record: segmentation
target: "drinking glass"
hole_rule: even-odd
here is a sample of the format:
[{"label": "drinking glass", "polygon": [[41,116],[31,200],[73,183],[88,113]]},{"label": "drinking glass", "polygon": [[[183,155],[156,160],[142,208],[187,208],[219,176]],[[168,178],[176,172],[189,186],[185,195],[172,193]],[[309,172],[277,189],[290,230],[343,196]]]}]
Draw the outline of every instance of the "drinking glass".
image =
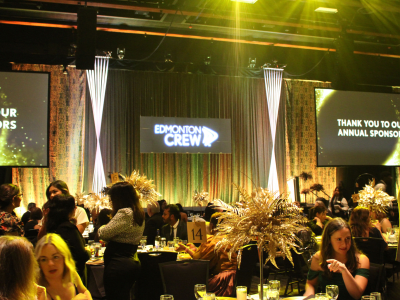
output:
[{"label": "drinking glass", "polygon": [[187,244],[187,240],[181,240],[181,243],[185,245]]},{"label": "drinking glass", "polygon": [[278,290],[279,292],[280,288],[280,281],[278,280],[270,280],[268,284],[268,288],[271,290]]},{"label": "drinking glass", "polygon": [[196,299],[198,299],[202,297],[206,292],[206,285],[202,284],[196,284],[194,288],[194,292]]},{"label": "drinking glass", "polygon": [[247,287],[245,286],[237,286],[236,289],[237,300],[247,300]]},{"label": "drinking glass", "polygon": [[315,296],[315,300],[327,300],[330,298],[326,295],[328,294],[322,293],[317,293]]},{"label": "drinking glass", "polygon": [[142,236],[141,241],[140,239],[140,244],[143,250],[144,250],[147,243],[147,238],[146,236]]},{"label": "drinking glass", "polygon": [[374,296],[375,298],[375,300],[381,300],[381,294],[378,292],[373,292],[369,295],[371,296]]},{"label": "drinking glass", "polygon": [[215,293],[212,293],[208,292],[204,294],[202,298],[204,300],[216,300]]},{"label": "drinking glass", "polygon": [[160,247],[162,251],[166,246],[166,238],[161,238]]},{"label": "drinking glass", "polygon": [[326,288],[326,295],[327,295],[332,299],[336,300],[338,297],[339,293],[339,289],[337,285],[327,285]]},{"label": "drinking glass", "polygon": [[160,298],[160,300],[174,300],[174,297],[171,295],[161,295]]},{"label": "drinking glass", "polygon": [[[263,284],[263,299],[266,299],[264,300],[268,299],[268,293],[269,287],[268,289],[268,284]],[[261,286],[262,285],[258,284],[258,294],[259,294]]]},{"label": "drinking glass", "polygon": [[175,249],[174,244],[175,246],[174,241],[168,241],[168,246],[170,251],[174,251]]},{"label": "drinking glass", "polygon": [[374,296],[364,295],[366,296],[362,296],[361,299],[362,300],[376,300]]}]

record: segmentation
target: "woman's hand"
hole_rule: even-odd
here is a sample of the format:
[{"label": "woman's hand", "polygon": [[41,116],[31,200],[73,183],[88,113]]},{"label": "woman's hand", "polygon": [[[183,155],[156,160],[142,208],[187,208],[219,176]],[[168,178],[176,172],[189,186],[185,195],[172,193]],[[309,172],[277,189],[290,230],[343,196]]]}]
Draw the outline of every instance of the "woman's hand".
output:
[{"label": "woman's hand", "polygon": [[36,285],[37,289],[37,299],[40,300],[45,300],[47,299],[46,288],[42,286]]},{"label": "woman's hand", "polygon": [[328,259],[327,261],[329,270],[332,272],[337,272],[341,273],[346,270],[347,270],[346,265],[334,259]]},{"label": "woman's hand", "polygon": [[323,228],[323,225],[321,221],[318,217],[314,217],[314,219],[316,222],[316,224],[322,228]]},{"label": "woman's hand", "polygon": [[177,247],[176,246],[175,251],[180,252],[182,252],[186,250],[186,246],[183,244],[179,243]]}]

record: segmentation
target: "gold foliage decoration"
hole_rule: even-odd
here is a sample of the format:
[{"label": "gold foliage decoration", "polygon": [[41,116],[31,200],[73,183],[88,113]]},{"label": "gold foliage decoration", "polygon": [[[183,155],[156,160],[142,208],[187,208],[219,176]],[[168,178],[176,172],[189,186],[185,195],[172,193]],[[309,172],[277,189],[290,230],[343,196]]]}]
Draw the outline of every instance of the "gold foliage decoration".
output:
[{"label": "gold foliage decoration", "polygon": [[126,177],[126,181],[127,181],[132,184],[135,189],[139,194],[140,201],[141,200],[147,202],[156,202],[161,194],[156,191],[156,187],[153,182],[154,181],[149,179],[144,175],[140,175],[139,171],[133,171],[131,175]]},{"label": "gold foliage decoration", "polygon": [[89,209],[91,212],[93,209],[100,210],[105,208],[109,209],[112,209],[110,201],[108,196],[100,196],[94,193],[91,193],[87,195],[85,195],[78,193],[80,194],[76,194],[75,199],[77,204],[84,204],[84,207]]},{"label": "gold foliage decoration", "polygon": [[359,195],[358,206],[364,207],[376,212],[386,212],[391,203],[395,198],[389,195],[385,192],[380,189],[375,190],[373,181],[368,185],[367,185],[358,193]]},{"label": "gold foliage decoration", "polygon": [[204,191],[203,190],[200,194],[196,189],[193,196],[193,202],[201,206],[204,203],[208,203],[209,201],[209,193]]},{"label": "gold foliage decoration", "polygon": [[305,229],[304,225],[308,220],[302,216],[302,210],[295,205],[284,195],[277,196],[273,193],[266,189],[259,188],[250,194],[240,187],[235,185],[238,190],[242,200],[234,206],[225,203],[221,200],[213,200],[214,207],[219,207],[224,209],[225,211],[219,220],[216,237],[221,236],[222,240],[216,244],[216,251],[229,249],[228,253],[229,258],[243,246],[255,240],[259,248],[264,250],[269,254],[264,263],[270,261],[277,267],[275,259],[278,256],[287,257],[293,265],[292,256],[290,250],[292,249],[297,253],[296,249],[301,242],[295,234],[301,230]]}]

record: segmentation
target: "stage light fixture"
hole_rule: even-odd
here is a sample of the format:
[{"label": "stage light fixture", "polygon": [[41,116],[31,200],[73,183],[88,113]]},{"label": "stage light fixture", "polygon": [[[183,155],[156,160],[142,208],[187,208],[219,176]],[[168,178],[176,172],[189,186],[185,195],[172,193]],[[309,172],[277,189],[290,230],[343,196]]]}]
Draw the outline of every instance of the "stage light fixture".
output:
[{"label": "stage light fixture", "polygon": [[204,59],[204,64],[206,65],[210,65],[211,63],[211,55],[207,55]]},{"label": "stage light fixture", "polygon": [[249,4],[253,4],[257,2],[257,0],[232,0],[230,1],[236,2],[240,2]]},{"label": "stage light fixture", "polygon": [[248,68],[253,69],[256,67],[256,58],[249,58],[249,63]]},{"label": "stage light fixture", "polygon": [[124,60],[125,52],[125,48],[121,49],[123,48],[119,49],[121,48],[117,48],[117,53],[118,59],[122,60],[123,58]]},{"label": "stage light fixture", "polygon": [[172,55],[169,53],[167,53],[164,57],[164,62],[167,63],[173,63]]},{"label": "stage light fixture", "polygon": [[335,8],[319,7],[316,10],[315,8],[315,12],[328,13],[333,14],[338,13],[338,10]]}]

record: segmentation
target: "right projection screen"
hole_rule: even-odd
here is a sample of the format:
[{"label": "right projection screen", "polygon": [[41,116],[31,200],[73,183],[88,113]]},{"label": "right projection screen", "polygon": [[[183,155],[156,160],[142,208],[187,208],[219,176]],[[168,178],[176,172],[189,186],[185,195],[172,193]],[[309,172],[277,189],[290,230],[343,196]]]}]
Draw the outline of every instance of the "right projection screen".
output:
[{"label": "right projection screen", "polygon": [[340,166],[373,165],[400,166],[400,94],[377,93],[367,92],[344,91],[329,89],[315,88],[317,147],[318,166]]}]

